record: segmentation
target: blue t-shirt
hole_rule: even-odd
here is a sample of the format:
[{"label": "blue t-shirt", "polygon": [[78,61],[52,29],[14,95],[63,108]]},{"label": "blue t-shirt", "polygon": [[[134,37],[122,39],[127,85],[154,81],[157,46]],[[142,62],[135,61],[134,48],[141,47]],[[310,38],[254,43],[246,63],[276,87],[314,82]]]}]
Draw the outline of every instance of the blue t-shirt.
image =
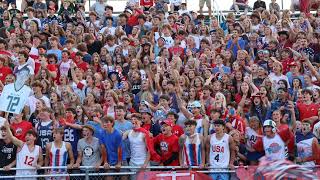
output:
[{"label": "blue t-shirt", "polygon": [[62,58],[62,51],[58,49],[57,50],[51,49],[47,51],[47,55],[50,54],[55,54],[57,56],[58,60],[58,62],[60,62]]},{"label": "blue t-shirt", "polygon": [[93,121],[89,121],[88,120],[87,125],[91,125],[94,129],[94,136],[100,140],[98,141],[102,141],[104,133],[104,130],[99,123]]},{"label": "blue t-shirt", "polygon": [[[245,47],[245,41],[240,38],[238,40],[239,45],[241,49],[238,49],[238,48],[237,44],[234,44],[232,51],[235,56],[237,55],[237,51],[239,50],[243,50]],[[234,40],[230,39],[227,44],[227,49],[231,48],[233,41]]]},{"label": "blue t-shirt", "polygon": [[[132,123],[129,121],[125,121],[124,123],[120,123],[118,120],[116,121],[115,122],[114,128],[116,129],[122,134],[127,131],[132,129],[133,127]],[[122,144],[123,152],[122,150],[123,154],[124,159],[125,158],[129,158],[130,156],[130,145],[128,137],[127,139],[123,140]]]},{"label": "blue t-shirt", "polygon": [[118,130],[114,129],[115,130],[111,133],[109,133],[105,131],[104,134],[102,141],[100,143],[104,145],[106,149],[107,154],[107,158],[108,164],[113,166],[117,164],[118,162],[118,148],[121,147],[122,147],[122,136]]}]

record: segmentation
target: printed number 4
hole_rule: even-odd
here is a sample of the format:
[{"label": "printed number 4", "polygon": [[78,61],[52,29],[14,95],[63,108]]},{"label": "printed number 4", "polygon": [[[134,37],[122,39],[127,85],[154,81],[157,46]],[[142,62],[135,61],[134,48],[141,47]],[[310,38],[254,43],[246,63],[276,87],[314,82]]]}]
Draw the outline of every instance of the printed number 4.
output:
[{"label": "printed number 4", "polygon": [[31,166],[32,166],[33,160],[34,162],[34,157],[32,157],[26,156],[24,163],[25,164]]},{"label": "printed number 4", "polygon": [[8,96],[7,99],[9,99],[9,105],[8,103],[7,111],[15,112],[13,111],[15,111],[17,106],[18,106],[20,99],[20,97]]},{"label": "printed number 4", "polygon": [[217,154],[214,158],[218,163],[219,160],[219,154]]}]

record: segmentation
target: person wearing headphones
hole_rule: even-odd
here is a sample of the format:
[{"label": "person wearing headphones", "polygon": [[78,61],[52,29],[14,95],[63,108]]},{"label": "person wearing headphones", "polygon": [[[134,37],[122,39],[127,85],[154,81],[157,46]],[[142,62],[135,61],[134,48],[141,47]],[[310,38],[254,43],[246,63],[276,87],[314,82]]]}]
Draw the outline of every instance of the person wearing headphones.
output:
[{"label": "person wearing headphones", "polygon": [[279,160],[285,160],[287,157],[287,153],[286,151],[287,147],[285,138],[282,138],[277,132],[277,127],[276,123],[272,120],[269,119],[263,122],[263,130],[265,135],[263,136],[262,140],[259,141],[252,147],[256,150],[261,152],[264,151],[266,159],[270,161]]}]

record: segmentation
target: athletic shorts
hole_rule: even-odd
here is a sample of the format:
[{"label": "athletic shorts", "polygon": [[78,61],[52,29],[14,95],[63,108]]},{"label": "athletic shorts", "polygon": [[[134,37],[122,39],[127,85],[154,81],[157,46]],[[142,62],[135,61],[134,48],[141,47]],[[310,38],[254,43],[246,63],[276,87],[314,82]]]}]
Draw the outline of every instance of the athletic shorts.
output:
[{"label": "athletic shorts", "polygon": [[211,173],[210,176],[213,180],[229,180],[230,178],[230,174],[226,173]]},{"label": "athletic shorts", "polygon": [[199,0],[199,6],[202,7],[204,6],[205,3],[207,7],[211,7],[211,1],[213,0]]}]

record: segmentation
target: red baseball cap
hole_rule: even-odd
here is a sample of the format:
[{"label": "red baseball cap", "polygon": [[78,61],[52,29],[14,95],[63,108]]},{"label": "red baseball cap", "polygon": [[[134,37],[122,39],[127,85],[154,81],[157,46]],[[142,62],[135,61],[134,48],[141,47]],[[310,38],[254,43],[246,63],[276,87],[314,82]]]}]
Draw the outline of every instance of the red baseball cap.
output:
[{"label": "red baseball cap", "polygon": [[165,124],[172,127],[174,126],[173,122],[169,119],[167,119],[163,121],[162,120],[161,125]]}]

